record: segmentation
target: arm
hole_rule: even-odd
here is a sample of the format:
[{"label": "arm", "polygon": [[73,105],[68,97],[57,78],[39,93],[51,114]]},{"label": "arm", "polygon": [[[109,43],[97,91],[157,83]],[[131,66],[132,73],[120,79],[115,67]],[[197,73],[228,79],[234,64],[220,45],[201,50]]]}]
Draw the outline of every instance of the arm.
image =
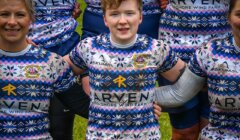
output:
[{"label": "arm", "polygon": [[173,82],[177,80],[173,85],[165,86],[157,88],[155,94],[157,103],[162,106],[172,107],[176,107],[182,105],[196,95],[202,88],[205,82],[205,78],[201,77],[198,76],[193,73],[187,68],[182,60],[179,60],[177,64],[170,70],[161,74],[167,79]]},{"label": "arm", "polygon": [[90,96],[90,87],[89,80],[88,71],[87,74],[83,72],[85,71],[79,68],[75,65],[74,65],[69,57],[69,55],[67,55],[63,57],[65,61],[69,64],[72,69],[72,70],[76,76],[77,75],[78,75],[83,74],[83,78],[82,75],[81,75],[81,79],[80,79],[81,81],[83,90],[85,93],[86,94],[89,96]]},{"label": "arm", "polygon": [[[54,90],[54,92],[57,98],[59,98],[62,103],[71,110],[76,113],[86,118],[88,117],[88,108],[90,100],[88,96],[86,95],[85,94],[83,90],[79,90],[79,86],[81,85],[76,84],[76,75],[75,77],[68,63],[60,56],[56,54],[52,54],[56,57],[52,57],[51,62],[52,65],[51,65],[53,73],[55,73],[54,82],[52,86]],[[72,92],[74,91],[79,91],[77,92]]]},{"label": "arm", "polygon": [[185,62],[180,59],[178,59],[178,60],[174,67],[173,67],[169,70],[165,72],[161,73],[162,76],[168,80],[172,82],[176,82],[180,77],[184,71],[184,70],[186,66]]}]

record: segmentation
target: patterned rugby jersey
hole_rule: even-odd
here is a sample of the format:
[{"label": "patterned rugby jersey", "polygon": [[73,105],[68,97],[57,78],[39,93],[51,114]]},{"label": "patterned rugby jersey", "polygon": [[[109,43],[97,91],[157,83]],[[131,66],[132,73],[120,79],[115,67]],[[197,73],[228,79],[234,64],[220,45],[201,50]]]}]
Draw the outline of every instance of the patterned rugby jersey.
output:
[{"label": "patterned rugby jersey", "polygon": [[212,41],[197,51],[193,58],[190,62],[190,70],[196,74],[203,77],[207,78],[208,87],[208,91],[209,101],[211,105],[209,118],[210,124],[202,130],[201,135],[201,140],[240,140],[240,77],[240,48],[234,45],[233,37],[229,37],[223,40],[220,39]]},{"label": "patterned rugby jersey", "polygon": [[47,48],[61,44],[70,38],[74,32],[77,25],[77,21],[72,17],[72,13],[74,8],[75,0],[34,0],[35,4],[35,10],[36,12],[35,17],[35,21],[31,26],[29,35],[28,35],[30,39],[36,43],[36,44],[41,46]]},{"label": "patterned rugby jersey", "polygon": [[[143,0],[143,9],[142,14],[145,15],[157,14],[161,13],[160,3],[159,1],[161,0]],[[101,14],[103,14],[103,12],[101,8],[101,0],[85,0],[85,1],[87,4],[86,10],[90,11],[94,13]]]},{"label": "patterned rugby jersey", "polygon": [[159,34],[159,39],[163,40],[173,48],[180,58],[186,62],[188,62],[195,51],[198,48],[204,43],[207,43],[210,39],[215,38],[224,38],[230,34],[230,27],[227,20],[227,14],[230,0],[170,0],[166,10],[164,12],[161,17],[160,23]]},{"label": "patterned rugby jersey", "polygon": [[48,117],[49,103],[50,98],[53,96],[53,93],[60,94],[60,92],[66,91],[69,88],[75,83],[75,79],[71,70],[68,64],[59,56],[53,53],[44,50],[37,47],[33,47],[29,45],[26,49],[20,52],[16,53],[11,53],[0,50],[0,120],[0,139],[9,140],[14,140],[12,139],[21,140],[19,139],[27,140],[52,139],[49,133],[49,121]]},{"label": "patterned rugby jersey", "polygon": [[178,60],[172,50],[165,44],[161,41],[156,40],[143,35],[138,35],[136,42],[131,47],[124,49],[117,48],[110,43],[110,34],[101,34],[101,35],[83,40],[70,54],[70,58],[74,64],[80,68],[89,70],[91,93],[91,100],[89,120],[86,139],[120,139],[127,140],[131,139],[148,140],[146,139],[158,140],[161,138],[158,121],[154,118],[153,106],[155,83],[158,73],[159,72],[164,72],[172,68]]}]

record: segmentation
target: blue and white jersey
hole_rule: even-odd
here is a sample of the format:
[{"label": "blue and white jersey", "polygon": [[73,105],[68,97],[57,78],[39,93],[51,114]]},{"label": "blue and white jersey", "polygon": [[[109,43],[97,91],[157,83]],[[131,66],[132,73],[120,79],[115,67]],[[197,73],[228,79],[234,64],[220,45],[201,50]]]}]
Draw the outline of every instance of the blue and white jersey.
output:
[{"label": "blue and white jersey", "polygon": [[227,14],[230,0],[170,0],[167,8],[162,15],[160,22],[159,39],[162,39],[172,47],[178,54],[181,59],[188,62],[195,51],[198,48],[204,43],[206,43],[210,40],[214,38],[224,38],[230,34],[230,27],[228,23]]},{"label": "blue and white jersey", "polygon": [[72,16],[73,11],[76,0],[44,0],[46,1],[40,0],[34,0],[35,5],[36,17],[35,15],[36,20],[31,26],[29,35],[28,35],[30,39],[36,43],[36,44],[44,47],[47,48],[61,44],[70,38],[74,32],[77,25],[77,22]]},{"label": "blue and white jersey", "polygon": [[89,139],[139,139],[143,140],[150,139],[154,139],[159,140],[161,137],[159,130],[158,120],[155,119],[153,109],[155,82],[159,72],[164,72],[172,68],[177,63],[177,59],[170,47],[169,47],[161,41],[150,38],[144,35],[138,35],[135,43],[130,47],[123,49],[118,48],[111,43],[109,34],[102,34],[98,36],[84,39],[70,54],[70,58],[75,65],[82,69],[88,69],[90,78],[91,100],[89,119],[86,138]]},{"label": "blue and white jersey", "polygon": [[15,53],[6,52],[0,49],[0,139],[3,140],[50,140],[52,139],[49,132],[49,115],[48,115],[50,103],[50,98],[52,98],[54,93],[59,94],[67,90],[75,83],[75,77],[72,72],[72,71],[67,62],[64,61],[63,58],[53,53],[47,51],[42,48],[37,47],[29,45],[27,48],[22,51]]},{"label": "blue and white jersey", "polygon": [[217,39],[210,42],[198,50],[190,62],[190,70],[199,76],[207,78],[208,90],[209,101],[211,106],[210,107],[209,125],[204,128],[201,133],[200,138],[202,140],[240,140],[240,122],[239,124],[240,117],[240,56],[240,47],[236,46],[234,42],[233,37],[229,37],[224,39]]}]

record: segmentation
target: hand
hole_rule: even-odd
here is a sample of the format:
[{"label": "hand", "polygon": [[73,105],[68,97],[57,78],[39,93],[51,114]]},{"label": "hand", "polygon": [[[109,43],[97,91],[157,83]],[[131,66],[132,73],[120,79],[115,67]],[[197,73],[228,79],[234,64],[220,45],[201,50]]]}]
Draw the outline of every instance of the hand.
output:
[{"label": "hand", "polygon": [[35,44],[37,43],[35,43],[31,40],[27,38],[26,39],[27,43],[32,45],[35,46],[39,46]]},{"label": "hand", "polygon": [[77,19],[80,15],[82,11],[81,11],[80,7],[80,3],[78,2],[76,2],[74,6],[74,9],[72,15],[74,19]]},{"label": "hand", "polygon": [[160,4],[161,9],[164,9],[162,10],[166,9],[166,8],[168,4],[169,0],[160,0],[160,2],[161,6]]},{"label": "hand", "polygon": [[89,76],[86,76],[81,79],[82,87],[85,93],[89,96],[90,96],[90,87],[89,80]]},{"label": "hand", "polygon": [[153,105],[155,118],[156,118],[158,121],[161,115],[161,107],[154,102]]}]

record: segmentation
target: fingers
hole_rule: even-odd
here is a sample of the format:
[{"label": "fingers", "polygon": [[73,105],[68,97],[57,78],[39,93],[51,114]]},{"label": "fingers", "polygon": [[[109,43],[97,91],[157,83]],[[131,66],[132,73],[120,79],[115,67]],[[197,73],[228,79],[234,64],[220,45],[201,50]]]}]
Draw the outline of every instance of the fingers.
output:
[{"label": "fingers", "polygon": [[168,0],[160,0],[160,2],[161,6],[160,4],[161,9],[166,9],[166,8],[168,4]]},{"label": "fingers", "polygon": [[155,103],[153,105],[155,118],[156,118],[158,121],[161,115],[161,107]]},{"label": "fingers", "polygon": [[26,39],[27,43],[33,45],[33,46],[37,46],[37,47],[39,46],[35,44],[37,43],[35,43],[31,40],[27,38]]},{"label": "fingers", "polygon": [[83,89],[85,93],[89,96],[90,96],[90,87],[89,80],[89,76],[86,76],[81,79]]},{"label": "fingers", "polygon": [[80,8],[80,3],[78,2],[76,2],[74,6],[74,9],[72,15],[76,20],[80,15],[81,13],[82,12]]}]

